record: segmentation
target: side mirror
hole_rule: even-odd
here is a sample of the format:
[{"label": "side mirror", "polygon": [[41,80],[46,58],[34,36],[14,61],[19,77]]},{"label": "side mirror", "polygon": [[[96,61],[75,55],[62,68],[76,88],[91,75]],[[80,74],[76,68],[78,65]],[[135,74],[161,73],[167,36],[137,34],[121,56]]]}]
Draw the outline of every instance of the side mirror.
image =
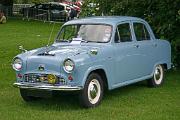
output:
[{"label": "side mirror", "polygon": [[19,48],[20,51],[21,49],[22,53],[27,52],[27,50],[22,47],[24,46],[20,45]]}]

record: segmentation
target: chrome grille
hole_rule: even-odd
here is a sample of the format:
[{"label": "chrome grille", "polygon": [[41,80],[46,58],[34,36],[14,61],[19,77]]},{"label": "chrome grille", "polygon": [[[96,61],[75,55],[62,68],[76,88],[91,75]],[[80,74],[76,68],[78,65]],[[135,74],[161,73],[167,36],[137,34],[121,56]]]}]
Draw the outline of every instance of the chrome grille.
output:
[{"label": "chrome grille", "polygon": [[[48,85],[48,76],[47,78],[48,74],[37,74],[31,73],[29,74],[25,74],[24,76],[24,80],[25,82],[34,83],[47,83]],[[65,85],[66,82],[65,81],[63,78],[56,76],[57,78],[57,80],[55,84]]]}]

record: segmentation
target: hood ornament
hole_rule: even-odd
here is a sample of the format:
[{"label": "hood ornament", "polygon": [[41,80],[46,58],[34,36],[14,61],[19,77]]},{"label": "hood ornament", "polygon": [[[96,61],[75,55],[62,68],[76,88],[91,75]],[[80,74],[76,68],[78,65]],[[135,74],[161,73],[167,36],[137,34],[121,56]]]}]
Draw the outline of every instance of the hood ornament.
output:
[{"label": "hood ornament", "polygon": [[17,48],[20,48],[18,49],[22,51],[22,53],[24,53],[28,51],[22,47],[24,46],[21,45]]}]

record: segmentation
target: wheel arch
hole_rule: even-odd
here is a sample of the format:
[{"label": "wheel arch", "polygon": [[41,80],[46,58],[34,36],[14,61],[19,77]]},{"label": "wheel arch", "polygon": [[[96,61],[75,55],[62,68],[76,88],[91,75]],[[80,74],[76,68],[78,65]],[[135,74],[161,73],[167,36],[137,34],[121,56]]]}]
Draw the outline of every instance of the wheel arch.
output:
[{"label": "wheel arch", "polygon": [[159,62],[155,64],[153,68],[153,72],[155,68],[157,65],[162,65],[166,71],[167,70],[169,69],[168,64],[167,62]]},{"label": "wheel arch", "polygon": [[109,87],[107,75],[105,69],[101,66],[95,66],[97,67],[93,67],[89,68],[85,74],[85,75],[83,79],[83,86],[84,86],[88,76],[92,73],[96,73],[101,76],[101,77],[103,81],[105,90],[109,89]]},{"label": "wheel arch", "polygon": [[168,68],[168,67],[167,63],[162,63],[161,65],[163,66],[166,71]]}]

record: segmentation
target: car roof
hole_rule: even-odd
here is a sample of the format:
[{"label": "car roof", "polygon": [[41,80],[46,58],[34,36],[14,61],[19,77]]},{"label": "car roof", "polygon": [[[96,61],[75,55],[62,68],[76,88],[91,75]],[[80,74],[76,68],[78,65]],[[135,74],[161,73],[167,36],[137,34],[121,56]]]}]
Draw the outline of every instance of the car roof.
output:
[{"label": "car roof", "polygon": [[57,2],[48,2],[49,4],[53,4],[66,6],[68,5],[63,3]]},{"label": "car roof", "polygon": [[123,16],[97,16],[95,17],[90,17],[78,19],[69,21],[65,23],[65,25],[74,24],[89,24],[87,23],[96,24],[106,24],[115,25],[121,22],[125,21],[129,21],[131,20],[136,21],[140,21],[144,22],[144,20],[140,18],[135,17]]}]

